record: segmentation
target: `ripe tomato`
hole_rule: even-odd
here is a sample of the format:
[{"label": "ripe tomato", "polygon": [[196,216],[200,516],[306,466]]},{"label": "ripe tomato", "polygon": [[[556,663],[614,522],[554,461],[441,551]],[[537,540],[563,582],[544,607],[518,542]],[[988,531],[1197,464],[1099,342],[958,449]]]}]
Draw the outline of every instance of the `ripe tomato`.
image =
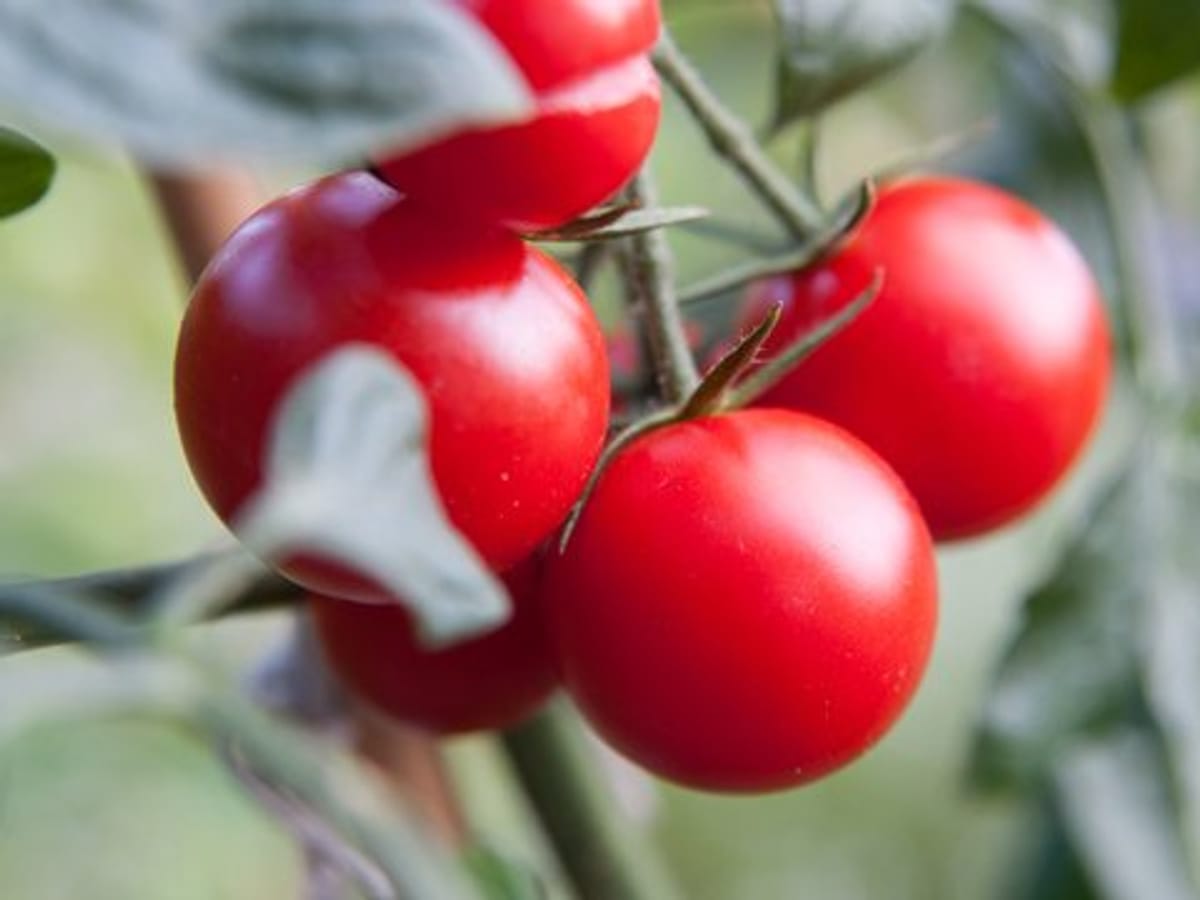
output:
[{"label": "ripe tomato", "polygon": [[524,231],[561,225],[615,194],[636,173],[654,141],[660,110],[659,83],[646,54],[657,39],[660,23],[658,0],[559,0],[460,0],[483,22],[508,52],[535,92],[538,107],[532,119],[507,126],[464,131],[414,151],[377,160],[376,172],[404,191],[452,209],[458,214],[502,222]]},{"label": "ripe tomato", "polygon": [[748,291],[745,323],[757,321],[766,307],[780,301],[786,308],[767,353],[799,335],[862,292],[878,268],[884,272],[883,290],[870,308],[760,400],[760,404],[807,411],[835,422],[861,438],[894,467],[916,497],[936,539],[950,539],[982,533],[1015,519],[1048,493],[1074,461],[1099,418],[1110,374],[1109,336],[1102,301],[1088,267],[1068,238],[1034,208],[996,189],[961,179],[912,180],[886,188],[860,231],[830,258],[805,271],[760,282]]},{"label": "ripe tomato", "polygon": [[330,664],[347,688],[389,715],[439,733],[450,733],[507,728],[529,715],[549,696],[557,682],[555,664],[549,649],[536,597],[540,565],[532,558],[509,571],[503,578],[512,598],[513,616],[499,629],[440,650],[423,650],[415,640],[408,612],[402,606],[366,604],[314,596],[311,605],[316,632]]},{"label": "ripe tomato", "polygon": [[936,574],[931,542],[915,503],[892,471],[855,438],[822,420],[784,410],[747,410],[665,426],[638,439],[610,463],[591,496],[563,555],[549,558],[542,600],[566,687],[601,734],[632,759],[664,777],[699,788],[738,791],[778,789],[810,781],[846,763],[876,741],[905,707],[919,682],[930,651],[936,623]]},{"label": "ripe tomato", "polygon": [[[228,522],[259,486],[264,445],[276,406],[297,375],[325,354],[348,342],[370,342],[393,354],[425,388],[431,415],[430,455],[434,479],[452,521],[497,571],[523,560],[559,524],[579,494],[602,447],[608,418],[608,369],[603,335],[581,291],[553,261],[506,231],[437,219],[366,173],[327,178],[273,202],[251,217],[219,252],[198,283],[181,331],[176,360],[176,411],[184,448],[196,480],[217,512]],[[360,593],[362,584],[327,566],[300,562],[286,572],[315,591],[342,596]]]}]

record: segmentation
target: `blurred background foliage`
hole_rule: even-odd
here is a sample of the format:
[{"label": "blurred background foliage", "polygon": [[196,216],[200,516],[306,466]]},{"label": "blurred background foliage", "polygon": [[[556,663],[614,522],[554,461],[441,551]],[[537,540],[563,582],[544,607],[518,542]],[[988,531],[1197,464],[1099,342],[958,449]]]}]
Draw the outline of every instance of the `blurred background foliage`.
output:
[{"label": "blurred background foliage", "polygon": [[[191,482],[176,439],[171,408],[171,356],[185,285],[145,184],[128,161],[87,147],[54,145],[61,166],[53,190],[41,206],[0,224],[0,572],[4,577],[56,575],[184,556],[216,540],[221,533]],[[1100,438],[1070,483],[1032,518],[1002,534],[941,551],[942,622],[933,663],[916,702],[895,730],[859,763],[809,788],[770,798],[722,798],[662,787],[653,832],[682,884],[693,900],[820,897],[830,900],[956,900],[1093,896],[1046,799],[983,795],[968,786],[969,762],[982,699],[1017,621],[1021,599],[1053,566],[1086,501],[1128,446],[1132,428],[1128,390],[1119,384]],[[102,871],[94,898],[293,897],[294,864],[278,836],[186,733],[135,721],[73,723],[31,735],[0,753],[0,896],[39,900],[70,894],[23,886],[21,861],[40,854]],[[821,182],[827,198],[941,135],[990,121],[989,133],[942,165],[1001,183],[1043,207],[1078,239],[1111,295],[1117,290],[1104,217],[1083,142],[1041,64],[973,17],[961,15],[951,32],[892,78],[835,106],[821,121]],[[1162,203],[1156,238],[1183,323],[1200,318],[1200,130],[1196,127],[1200,90],[1187,80],[1168,84],[1139,106],[1130,126],[1150,165]],[[665,6],[677,38],[728,102],[759,128],[772,120],[774,40],[768,4],[749,0],[670,0]],[[716,161],[678,105],[670,99],[654,160],[666,203],[706,205],[718,220],[752,236],[778,234],[735,177]],[[515,827],[521,816],[493,751],[469,739],[452,750],[492,839],[534,853]],[[1181,3],[1177,28],[1165,31],[1152,20],[1124,23],[1162,51],[1116,55],[1120,89],[1128,95],[1187,72],[1176,42],[1195,39],[1197,4]],[[695,232],[673,231],[683,284],[745,257],[745,249]],[[1112,50],[1082,18],[1066,39],[1087,66]],[[132,841],[155,874],[130,885],[120,881],[119,858]],[[221,630],[248,657],[276,630],[261,624]],[[65,650],[0,661],[0,705],[19,682],[12,673]],[[709,339],[719,339],[729,306],[716,301],[700,312]],[[796,166],[798,133],[793,129],[771,144],[784,166]],[[1030,3],[1016,5],[1068,17],[1094,4]],[[271,191],[298,182],[309,172],[261,171]],[[187,853],[155,853],[158,839]],[[1140,4],[1125,3],[1120,15],[1137,18]],[[55,825],[75,835],[66,847]]]}]

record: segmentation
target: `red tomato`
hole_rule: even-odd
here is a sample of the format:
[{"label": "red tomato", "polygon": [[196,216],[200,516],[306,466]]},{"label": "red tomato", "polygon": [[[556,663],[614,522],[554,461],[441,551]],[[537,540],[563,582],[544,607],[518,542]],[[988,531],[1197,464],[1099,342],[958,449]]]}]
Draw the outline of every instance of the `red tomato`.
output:
[{"label": "red tomato", "polygon": [[422,649],[416,641],[408,612],[402,606],[359,603],[313,596],[311,607],[316,631],[330,664],[346,687],[388,715],[442,734],[506,728],[525,718],[544,702],[556,685],[557,677],[536,600],[539,566],[532,560],[519,565],[503,577],[513,602],[513,616],[499,629],[437,651]]},{"label": "red tomato", "polygon": [[886,188],[861,230],[830,258],[805,271],[760,282],[749,290],[744,322],[757,322],[767,306],[782,301],[786,312],[768,347],[768,353],[799,335],[862,292],[878,268],[884,272],[883,291],[868,310],[758,402],[807,411],[837,423],[861,438],[897,470],[917,499],[936,539],[978,535],[1013,520],[1045,496],[1075,460],[1099,418],[1111,373],[1109,337],[1101,296],[1086,264],[1068,238],[1034,208],[994,188],[960,179],[913,180]]},{"label": "red tomato", "polygon": [[499,40],[536,92],[537,109],[532,119],[509,126],[464,131],[417,150],[379,160],[375,171],[397,187],[461,214],[505,223],[520,230],[537,230],[563,224],[614,195],[638,170],[653,143],[661,110],[658,80],[645,54],[656,41],[660,25],[658,0],[565,0],[551,4],[541,0],[462,0]]},{"label": "red tomato", "polygon": [[[582,293],[556,263],[507,232],[434,218],[368,174],[358,173],[328,178],[274,201],[250,218],[219,252],[198,283],[182,328],[176,359],[176,412],[186,454],[201,489],[227,522],[260,485],[264,445],[276,406],[299,373],[346,342],[369,342],[393,354],[425,388],[431,415],[430,455],[434,478],[451,519],[496,570],[527,557],[559,524],[579,494],[602,447],[608,419],[608,369],[603,335]],[[364,586],[327,566],[300,563],[286,572],[315,591],[343,596],[359,593]]]},{"label": "red tomato", "polygon": [[761,792],[805,783],[847,763],[876,741],[906,706],[925,669],[936,625],[936,573],[931,541],[914,502],[892,471],[855,438],[821,420],[784,410],[747,410],[666,426],[641,437],[612,461],[590,498],[563,555],[549,558],[542,599],[566,686],[600,733],[633,760],[664,777],[702,789]]}]

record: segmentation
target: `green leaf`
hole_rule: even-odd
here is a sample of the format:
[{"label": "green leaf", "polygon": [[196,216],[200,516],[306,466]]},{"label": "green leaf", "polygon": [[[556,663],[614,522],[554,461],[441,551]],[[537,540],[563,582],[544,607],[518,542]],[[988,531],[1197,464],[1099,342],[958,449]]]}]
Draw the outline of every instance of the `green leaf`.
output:
[{"label": "green leaf", "polygon": [[1092,880],[1100,889],[1101,895],[1112,900],[1196,900],[1199,886],[1191,881],[1172,794],[1174,786],[1157,739],[1148,729],[1132,726],[1114,731],[1098,740],[1075,745],[1054,764],[1055,791],[1067,831]]},{"label": "green leaf", "polygon": [[374,346],[349,344],[318,361],[295,385],[279,406],[264,466],[266,486],[234,528],[248,547],[265,559],[281,559],[302,552],[335,561],[370,578],[411,609],[419,632],[429,644],[441,644],[465,638],[501,624],[510,607],[504,587],[450,522],[433,481],[427,450],[428,416],[423,390],[398,362]]},{"label": "green leaf", "polygon": [[278,159],[320,162],[357,158],[382,147],[405,148],[463,126],[514,120],[530,113],[533,102],[528,86],[505,51],[461,4],[430,0],[213,0],[185,4],[174,0],[61,0],[50,10],[37,3],[0,3],[0,103],[49,127],[98,140],[119,142],[149,162],[211,165],[215,159]]},{"label": "green leaf", "polygon": [[544,900],[548,895],[535,871],[528,866],[509,857],[487,844],[477,844],[468,850],[464,856],[464,861],[485,900]]},{"label": "green leaf", "polygon": [[1018,786],[1046,776],[1056,755],[1073,740],[1120,720],[1139,699],[1137,628],[1148,559],[1145,553],[1129,552],[1130,537],[1147,534],[1146,469],[1132,464],[1087,518],[1089,523],[1064,555],[1056,571],[1028,597],[1018,631],[999,668],[982,713],[973,762],[973,778],[985,787]]},{"label": "green leaf", "polygon": [[1195,699],[1200,680],[1200,463],[1200,451],[1181,423],[1148,427],[1135,454],[1051,577],[1028,598],[1023,621],[986,702],[973,762],[975,779],[983,785],[1013,787],[1054,786],[1072,834],[1102,895],[1110,897],[1194,897],[1200,890],[1200,706]]},{"label": "green leaf", "polygon": [[37,203],[47,192],[53,179],[56,166],[54,158],[41,146],[18,132],[0,126],[0,218],[15,214]]},{"label": "green leaf", "polygon": [[1133,102],[1178,79],[1193,74],[1200,66],[1200,0],[1117,0],[1117,52],[1111,87],[1116,96],[1125,102]]},{"label": "green leaf", "polygon": [[957,0],[911,0],[901,3],[894,0],[774,0],[780,35],[780,55],[777,67],[776,100],[773,128],[778,130],[796,119],[813,115],[906,62],[946,29],[956,10]]}]

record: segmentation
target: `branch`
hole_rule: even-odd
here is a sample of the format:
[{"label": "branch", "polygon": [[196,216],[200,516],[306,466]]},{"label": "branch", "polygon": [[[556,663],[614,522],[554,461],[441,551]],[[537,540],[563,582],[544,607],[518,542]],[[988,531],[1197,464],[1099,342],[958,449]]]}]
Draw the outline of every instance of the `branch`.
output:
[{"label": "branch", "polygon": [[745,123],[728,109],[707,85],[699,73],[682,53],[665,29],[654,53],[654,62],[663,80],[671,85],[706,135],[715,152],[729,162],[793,237],[804,241],[822,228],[823,216],[813,203],[796,190],[791,182],[768,156]]},{"label": "branch", "polygon": [[[688,344],[683,320],[675,292],[673,262],[667,238],[660,228],[628,237],[621,259],[633,306],[642,315],[661,394],[671,405],[683,402],[699,383],[699,374]],[[629,198],[644,208],[653,208],[657,203],[654,185],[647,171],[643,169],[628,189]]]}]

